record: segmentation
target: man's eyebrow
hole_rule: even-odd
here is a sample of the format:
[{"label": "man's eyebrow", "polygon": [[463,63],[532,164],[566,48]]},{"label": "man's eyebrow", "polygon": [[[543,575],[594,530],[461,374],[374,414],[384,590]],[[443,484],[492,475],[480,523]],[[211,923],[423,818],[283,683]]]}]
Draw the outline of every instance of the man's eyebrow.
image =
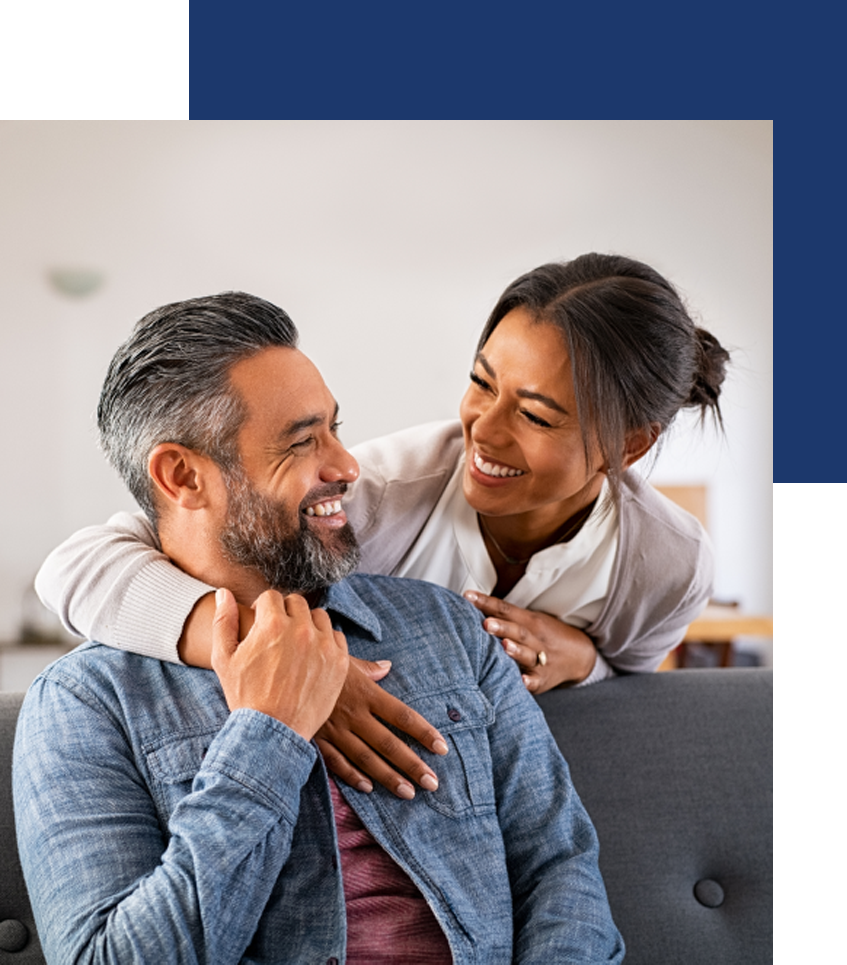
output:
[{"label": "man's eyebrow", "polygon": [[[292,436],[312,427],[323,425],[326,421],[326,416],[323,414],[313,414],[293,421],[287,424],[280,432],[277,437],[278,442],[283,442]],[[339,412],[339,405],[336,401],[330,421],[331,424],[336,422]]]},{"label": "man's eyebrow", "polygon": [[[570,414],[554,399],[542,394],[523,389],[519,389],[515,392],[519,397],[534,400],[540,402],[550,408],[564,415]],[[482,352],[477,352],[476,359],[485,370],[492,378],[496,378],[496,374],[493,368]]]}]

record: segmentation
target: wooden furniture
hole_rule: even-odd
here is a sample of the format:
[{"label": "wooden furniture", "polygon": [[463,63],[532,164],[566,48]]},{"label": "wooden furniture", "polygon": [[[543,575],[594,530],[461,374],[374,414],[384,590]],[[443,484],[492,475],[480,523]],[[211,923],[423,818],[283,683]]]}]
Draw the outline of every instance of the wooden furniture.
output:
[{"label": "wooden furniture", "polygon": [[[666,657],[659,669],[666,670],[686,667],[689,644],[703,644],[718,647],[718,666],[725,668],[732,665],[732,641],[739,636],[753,636],[771,639],[773,635],[773,623],[772,616],[746,614],[742,612],[737,602],[724,603],[712,600],[698,618],[689,625],[682,643]],[[675,486],[656,486],[656,490],[693,515],[708,531],[708,491],[706,485],[679,485]]]},{"label": "wooden furniture", "polygon": [[659,669],[664,670],[676,669],[685,667],[688,655],[687,646],[694,643],[711,645],[718,648],[718,666],[725,668],[732,666],[732,643],[738,636],[751,636],[771,639],[773,635],[773,616],[747,614],[741,611],[737,604],[720,604],[710,603],[699,617],[689,625],[682,643],[666,657]]}]

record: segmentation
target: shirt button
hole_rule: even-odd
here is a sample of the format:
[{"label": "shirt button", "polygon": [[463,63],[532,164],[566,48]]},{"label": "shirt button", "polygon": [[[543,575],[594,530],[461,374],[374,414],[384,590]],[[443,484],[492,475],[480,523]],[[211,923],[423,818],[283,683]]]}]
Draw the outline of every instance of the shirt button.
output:
[{"label": "shirt button", "polygon": [[447,715],[450,720],[454,722],[458,722],[462,719],[462,715],[460,711],[454,708],[450,708],[447,712]]}]

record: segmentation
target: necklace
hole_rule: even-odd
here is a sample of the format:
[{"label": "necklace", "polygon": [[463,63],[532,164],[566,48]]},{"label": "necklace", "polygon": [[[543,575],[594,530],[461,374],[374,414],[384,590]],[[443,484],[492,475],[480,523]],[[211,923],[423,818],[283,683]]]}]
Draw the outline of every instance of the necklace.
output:
[{"label": "necklace", "polygon": [[[505,552],[493,536],[482,515],[477,514],[480,525],[485,533],[491,541],[496,550],[506,563],[513,566],[522,565],[528,562],[534,554],[522,559],[511,557]],[[594,507],[596,500],[594,500],[574,517],[574,521],[561,536],[548,546],[541,549],[545,549],[563,542],[575,532],[586,520]]]}]

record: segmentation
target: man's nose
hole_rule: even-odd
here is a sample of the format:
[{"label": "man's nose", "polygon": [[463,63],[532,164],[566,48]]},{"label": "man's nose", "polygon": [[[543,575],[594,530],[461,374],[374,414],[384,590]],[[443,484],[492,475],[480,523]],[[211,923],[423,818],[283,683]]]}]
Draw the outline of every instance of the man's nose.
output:
[{"label": "man's nose", "polygon": [[323,482],[337,482],[354,483],[359,476],[359,467],[356,459],[338,442],[333,449],[331,457],[327,459],[322,468],[320,475]]}]

